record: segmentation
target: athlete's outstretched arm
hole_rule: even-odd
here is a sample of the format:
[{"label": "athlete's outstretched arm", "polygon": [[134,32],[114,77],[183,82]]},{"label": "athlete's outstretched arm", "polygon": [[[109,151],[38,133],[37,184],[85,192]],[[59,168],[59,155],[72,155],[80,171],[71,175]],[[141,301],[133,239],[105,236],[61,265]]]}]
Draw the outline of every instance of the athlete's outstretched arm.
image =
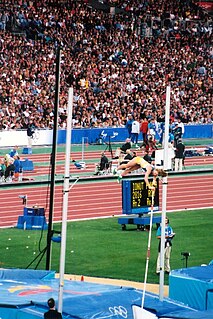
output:
[{"label": "athlete's outstretched arm", "polygon": [[[149,181],[149,177],[152,171],[152,166],[150,165],[148,166],[147,166],[145,175],[144,179],[146,183],[146,185],[149,189],[154,190],[155,190],[155,187],[150,185]],[[156,181],[156,177],[152,178],[155,180],[153,181]]]}]

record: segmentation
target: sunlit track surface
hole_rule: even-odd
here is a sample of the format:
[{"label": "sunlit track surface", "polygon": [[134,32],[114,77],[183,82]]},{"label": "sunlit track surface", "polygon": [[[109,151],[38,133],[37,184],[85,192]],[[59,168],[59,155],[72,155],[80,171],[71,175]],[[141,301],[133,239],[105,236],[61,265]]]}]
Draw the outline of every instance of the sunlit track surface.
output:
[{"label": "sunlit track surface", "polygon": [[197,156],[199,157],[195,157],[185,158],[184,162],[185,166],[190,166],[203,165],[205,168],[205,165],[213,165],[213,156]]},{"label": "sunlit track surface", "polygon": [[168,200],[167,207],[168,210],[174,210],[187,209],[207,207],[213,207],[213,199],[212,195],[213,183],[213,175],[202,176],[201,175],[197,176],[192,176],[177,178],[168,178],[167,197]]},{"label": "sunlit track surface", "polygon": [[[114,181],[105,180],[105,181],[83,183],[78,183],[69,191],[68,214],[68,220],[72,220],[97,218],[113,216],[122,214],[122,204],[121,185]],[[167,211],[209,207],[213,207],[213,198],[212,194],[213,184],[213,173],[212,175],[176,177],[168,177],[167,196]],[[45,208],[47,217],[49,212],[49,190],[48,186],[12,188],[12,185],[8,189],[0,188],[0,194],[1,198],[0,205],[0,227],[11,227],[16,226],[19,215],[23,215],[23,205],[19,195],[28,195],[27,207],[31,207],[37,205]],[[62,185],[55,185],[55,194],[53,220],[54,222],[61,221],[62,215],[62,208],[63,200]],[[162,203],[162,185],[160,182],[160,210]]]},{"label": "sunlit track surface", "polygon": [[[44,154],[34,154],[25,157],[33,161],[34,165],[34,171],[24,171],[24,177],[29,178],[34,178],[38,176],[42,177],[46,177],[46,175],[50,174],[50,155]],[[75,167],[72,162],[70,165],[70,174],[73,175],[79,174],[83,175],[85,173],[91,173],[91,177],[95,171],[95,163],[99,162],[100,156],[100,152],[86,152],[84,156],[84,161],[86,161],[86,168],[80,170]],[[208,165],[213,165],[213,156],[198,156],[185,159],[185,167],[188,168],[191,166],[197,166],[200,168],[204,168]],[[60,175],[64,175],[64,170],[65,154],[59,153],[56,158],[57,163],[56,168],[56,174]],[[74,158],[78,161],[81,161],[83,155],[79,152],[74,154]],[[106,152],[109,159],[111,158],[111,154]]]},{"label": "sunlit track surface", "polygon": [[[77,160],[77,161],[86,160],[100,159],[101,154],[100,150],[99,152],[95,151],[91,151],[89,152],[85,152],[82,157],[82,152],[75,152],[71,158]],[[20,156],[23,159],[27,158],[33,161],[38,162],[50,162],[50,154],[34,154],[24,155],[24,154]],[[213,164],[213,156],[196,156],[192,157],[186,157],[185,159],[185,163],[196,163],[198,162],[205,163],[205,162]],[[65,161],[65,154],[63,153],[58,153],[56,156],[56,161]],[[106,154],[109,159],[111,158],[111,155],[107,150]],[[136,151],[138,156],[142,155],[140,151]]]}]

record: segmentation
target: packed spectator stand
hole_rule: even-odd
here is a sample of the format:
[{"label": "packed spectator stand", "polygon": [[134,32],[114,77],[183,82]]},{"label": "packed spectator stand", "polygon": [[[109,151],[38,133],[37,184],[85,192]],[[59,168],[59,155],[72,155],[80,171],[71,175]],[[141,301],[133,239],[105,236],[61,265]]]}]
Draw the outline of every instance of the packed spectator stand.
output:
[{"label": "packed spectator stand", "polygon": [[159,123],[164,121],[166,86],[171,84],[171,121],[176,121],[179,117],[184,124],[204,124],[213,122],[212,107],[213,79],[212,61],[213,57],[212,34],[212,20],[210,15],[197,6],[194,1],[169,0],[157,1],[141,1],[137,0],[121,1],[89,1],[42,0],[38,1],[15,0],[0,2],[0,130],[13,130],[26,129],[30,124],[37,128],[52,128],[54,116],[56,57],[56,52],[60,45],[61,52],[59,111],[59,128],[66,128],[66,113],[68,94],[68,87],[73,86],[74,90],[73,123],[74,128],[97,127],[125,127],[129,113],[134,117],[153,119]]}]

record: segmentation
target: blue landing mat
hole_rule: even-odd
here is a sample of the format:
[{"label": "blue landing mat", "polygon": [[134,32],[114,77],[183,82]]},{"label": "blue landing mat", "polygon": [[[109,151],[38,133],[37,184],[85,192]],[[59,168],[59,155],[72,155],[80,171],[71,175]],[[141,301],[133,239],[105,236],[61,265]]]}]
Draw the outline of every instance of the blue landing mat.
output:
[{"label": "blue landing mat", "polygon": [[[52,296],[56,301],[56,306],[58,301],[59,280],[55,278],[55,273],[50,271],[28,270],[11,269],[7,270],[0,270],[0,315],[1,319],[32,319],[43,318],[43,314],[47,311],[47,300]],[[137,289],[111,285],[96,284],[78,281],[65,280],[63,298],[63,318],[74,319],[122,319],[124,318],[133,319],[132,309],[132,305],[141,305],[142,291]],[[213,318],[213,312],[200,312],[167,298],[162,302],[160,302],[158,296],[150,293],[146,293],[145,302],[144,307],[160,318],[204,319]]]}]

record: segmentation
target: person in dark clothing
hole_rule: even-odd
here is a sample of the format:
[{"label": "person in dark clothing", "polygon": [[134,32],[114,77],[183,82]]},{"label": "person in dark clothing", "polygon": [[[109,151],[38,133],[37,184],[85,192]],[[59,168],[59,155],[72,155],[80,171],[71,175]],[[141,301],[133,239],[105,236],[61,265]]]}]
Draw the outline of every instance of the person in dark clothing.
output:
[{"label": "person in dark clothing", "polygon": [[128,114],[128,118],[126,124],[126,128],[128,132],[128,137],[131,138],[132,126],[133,121],[133,117],[132,114]]},{"label": "person in dark clothing", "polygon": [[153,136],[149,136],[147,140],[147,143],[142,143],[142,146],[141,144],[140,149],[144,149],[145,153],[145,157],[144,159],[149,162],[151,163],[151,162],[155,160],[155,150],[157,149],[156,142],[155,138]]},{"label": "person in dark clothing", "polygon": [[176,149],[179,140],[181,139],[182,135],[182,129],[179,125],[178,127],[178,123],[175,123],[175,126],[173,130],[174,140],[174,146]]},{"label": "person in dark clothing", "polygon": [[129,161],[138,155],[135,154],[137,153],[133,151],[133,153],[129,148],[126,152],[126,154],[123,159],[121,163],[120,161],[120,165],[123,164],[129,163],[127,162]]},{"label": "person in dark clothing", "polygon": [[107,168],[108,168],[109,161],[107,157],[104,152],[101,154],[100,167],[100,171],[102,171]]},{"label": "person in dark clothing", "polygon": [[107,157],[103,151],[101,154],[101,157],[100,162],[97,166],[96,164],[96,170],[94,175],[99,175],[99,173],[104,171],[108,169],[109,169],[110,165],[110,163]]},{"label": "person in dark clothing", "polygon": [[5,156],[5,163],[6,167],[5,172],[5,180],[9,182],[12,182],[12,180],[14,173],[15,169],[14,162],[14,158],[12,158],[9,156]]},{"label": "person in dark clothing", "polygon": [[151,164],[153,162],[152,158],[149,154],[149,153],[150,152],[145,150],[145,155],[143,156],[144,160]]},{"label": "person in dark clothing", "polygon": [[1,158],[0,163],[0,182],[6,181],[5,180],[5,174],[6,166],[3,158],[2,160]]},{"label": "person in dark clothing", "polygon": [[27,128],[28,145],[31,149],[32,146],[33,138],[34,132],[35,134],[35,129],[32,122],[30,122]]},{"label": "person in dark clothing", "polygon": [[128,152],[126,151],[131,149],[131,142],[130,138],[127,138],[124,144],[120,147],[116,149],[115,157],[112,159],[119,159],[119,158],[122,153],[125,154]]},{"label": "person in dark clothing", "polygon": [[182,142],[182,139],[179,139],[177,142],[177,144],[175,150],[175,171],[182,171],[183,167],[184,158],[185,146]]},{"label": "person in dark clothing", "polygon": [[126,153],[127,150],[131,148],[131,142],[129,138],[127,139],[126,140],[125,144],[122,145],[120,149],[123,153]]},{"label": "person in dark clothing", "polygon": [[29,125],[27,129],[27,136],[32,138],[34,133],[34,131],[33,127]]},{"label": "person in dark clothing", "polygon": [[58,312],[55,308],[55,300],[52,298],[50,298],[47,303],[48,303],[49,309],[48,311],[44,313],[44,319],[62,319],[62,317],[61,313]]},{"label": "person in dark clothing", "polygon": [[16,155],[18,155],[18,146],[15,146],[10,152],[9,154],[11,158],[12,156],[12,158]]}]

